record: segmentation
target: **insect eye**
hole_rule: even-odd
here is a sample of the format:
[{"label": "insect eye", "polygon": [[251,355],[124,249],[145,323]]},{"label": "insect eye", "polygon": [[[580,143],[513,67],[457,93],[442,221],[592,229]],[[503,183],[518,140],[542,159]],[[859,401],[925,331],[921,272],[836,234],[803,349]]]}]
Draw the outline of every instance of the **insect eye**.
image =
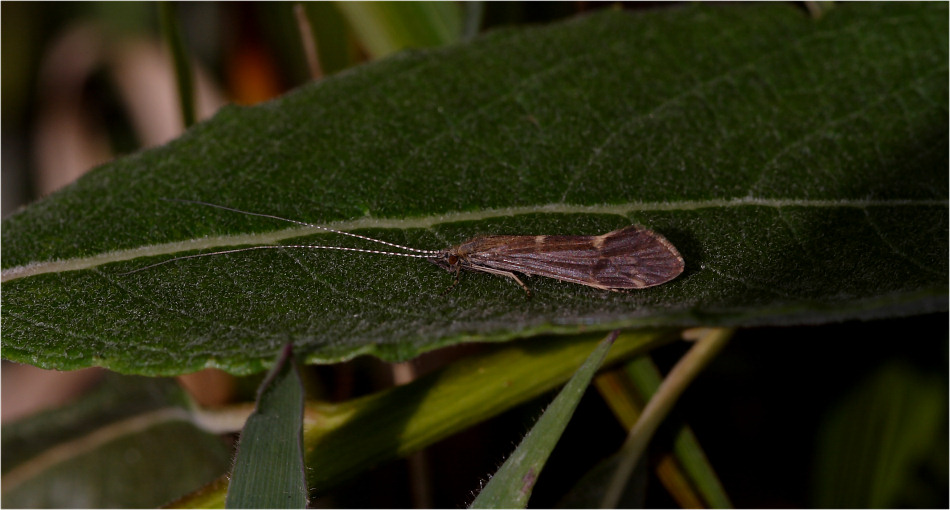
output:
[{"label": "insect eye", "polygon": [[448,261],[449,265],[456,265],[458,262],[458,257],[455,255],[449,255],[448,257]]}]

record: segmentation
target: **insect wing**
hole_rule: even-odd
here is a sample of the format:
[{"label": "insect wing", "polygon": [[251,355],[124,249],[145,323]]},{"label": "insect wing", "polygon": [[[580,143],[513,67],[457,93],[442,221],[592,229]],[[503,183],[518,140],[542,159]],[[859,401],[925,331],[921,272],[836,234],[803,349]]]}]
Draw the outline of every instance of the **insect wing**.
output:
[{"label": "insect wing", "polygon": [[684,271],[684,260],[672,244],[662,236],[650,230],[640,227],[632,226],[599,236],[604,239],[601,260],[609,260],[599,277],[612,281],[619,280],[610,288],[643,288],[663,284],[675,278]]},{"label": "insect wing", "polygon": [[636,289],[658,285],[671,280],[683,272],[684,260],[668,240],[652,231],[641,227],[631,226],[599,236],[488,236],[475,239],[459,247],[466,252],[469,269],[478,270],[480,266],[506,271],[542,276],[603,289]]}]

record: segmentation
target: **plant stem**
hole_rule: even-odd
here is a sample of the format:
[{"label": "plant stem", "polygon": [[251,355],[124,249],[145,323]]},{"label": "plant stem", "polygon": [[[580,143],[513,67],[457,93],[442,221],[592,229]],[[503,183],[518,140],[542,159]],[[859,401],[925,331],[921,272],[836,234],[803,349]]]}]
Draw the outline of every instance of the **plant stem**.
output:
[{"label": "plant stem", "polygon": [[179,23],[175,14],[175,9],[172,3],[167,1],[163,1],[158,4],[161,32],[168,43],[173,62],[176,78],[176,82],[179,95],[183,123],[185,128],[189,127],[196,122],[193,73],[184,45]]},{"label": "plant stem", "polygon": [[669,412],[679,397],[689,384],[725,345],[733,333],[733,329],[715,329],[698,341],[674,367],[645,407],[642,414],[630,432],[621,450],[623,458],[620,463],[601,502],[601,508],[612,508],[616,507],[627,483],[643,452],[659,425]]}]

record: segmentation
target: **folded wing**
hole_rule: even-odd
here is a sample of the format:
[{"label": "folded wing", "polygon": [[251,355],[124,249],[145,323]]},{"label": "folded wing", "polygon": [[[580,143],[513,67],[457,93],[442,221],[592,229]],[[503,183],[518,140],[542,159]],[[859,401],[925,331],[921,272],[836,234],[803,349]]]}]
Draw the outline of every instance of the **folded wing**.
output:
[{"label": "folded wing", "polygon": [[473,240],[467,255],[473,269],[484,266],[500,270],[543,276],[608,290],[637,289],[658,285],[672,280],[684,270],[684,261],[673,245],[659,234],[641,227],[631,226],[598,236],[487,236]]}]

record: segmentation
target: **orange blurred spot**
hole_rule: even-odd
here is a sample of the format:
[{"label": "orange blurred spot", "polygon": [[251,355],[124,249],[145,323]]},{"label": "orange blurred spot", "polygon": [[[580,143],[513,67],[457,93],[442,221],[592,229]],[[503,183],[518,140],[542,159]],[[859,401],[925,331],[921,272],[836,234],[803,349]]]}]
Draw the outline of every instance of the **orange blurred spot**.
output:
[{"label": "orange blurred spot", "polygon": [[278,74],[277,67],[270,55],[259,46],[246,44],[241,46],[231,57],[228,68],[229,87],[231,91],[233,101],[238,104],[249,105],[268,100],[281,94],[283,90]]}]

